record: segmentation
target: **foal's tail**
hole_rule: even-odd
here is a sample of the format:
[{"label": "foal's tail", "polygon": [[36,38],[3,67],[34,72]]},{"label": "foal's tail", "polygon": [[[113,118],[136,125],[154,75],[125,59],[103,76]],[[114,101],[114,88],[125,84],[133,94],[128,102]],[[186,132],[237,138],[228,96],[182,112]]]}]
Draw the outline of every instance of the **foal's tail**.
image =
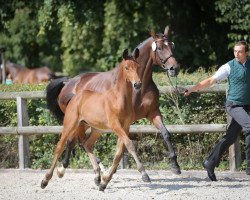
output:
[{"label": "foal's tail", "polygon": [[59,122],[63,122],[64,114],[61,110],[58,103],[57,99],[61,91],[64,86],[64,81],[65,83],[68,79],[67,77],[63,77],[61,78],[52,80],[48,85],[46,89],[46,95],[47,105],[51,113],[56,117]]}]

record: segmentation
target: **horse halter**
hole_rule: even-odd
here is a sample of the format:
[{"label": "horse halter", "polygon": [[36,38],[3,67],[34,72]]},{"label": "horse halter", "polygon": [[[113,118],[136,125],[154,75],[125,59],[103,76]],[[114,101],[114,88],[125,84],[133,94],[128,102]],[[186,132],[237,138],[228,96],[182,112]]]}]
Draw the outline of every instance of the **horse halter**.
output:
[{"label": "horse halter", "polygon": [[172,42],[168,42],[166,38],[159,40],[155,40],[152,44],[152,49],[155,53],[155,57],[156,59],[156,54],[159,59],[162,65],[161,66],[163,69],[167,71],[168,70],[174,70],[172,69],[167,69],[169,68],[165,67],[165,64],[168,60],[169,59],[174,56],[173,55],[172,53],[166,58],[165,59],[161,58],[157,52],[158,48],[159,49],[157,45],[157,42],[160,41],[164,41],[164,45],[172,45],[174,49],[174,43]]}]

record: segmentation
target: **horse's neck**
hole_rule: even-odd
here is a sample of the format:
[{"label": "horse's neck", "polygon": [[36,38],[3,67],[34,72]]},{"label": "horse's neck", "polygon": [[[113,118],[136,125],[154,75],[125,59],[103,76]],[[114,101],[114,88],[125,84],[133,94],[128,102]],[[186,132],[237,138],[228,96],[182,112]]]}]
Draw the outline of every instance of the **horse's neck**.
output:
[{"label": "horse's neck", "polygon": [[142,92],[146,87],[147,89],[148,85],[152,84],[153,80],[152,78],[153,68],[153,58],[151,56],[151,50],[148,46],[147,48],[142,48],[141,47],[140,52],[142,51],[142,53],[140,53],[140,55],[138,59],[138,61],[140,65],[139,76],[142,82]]}]

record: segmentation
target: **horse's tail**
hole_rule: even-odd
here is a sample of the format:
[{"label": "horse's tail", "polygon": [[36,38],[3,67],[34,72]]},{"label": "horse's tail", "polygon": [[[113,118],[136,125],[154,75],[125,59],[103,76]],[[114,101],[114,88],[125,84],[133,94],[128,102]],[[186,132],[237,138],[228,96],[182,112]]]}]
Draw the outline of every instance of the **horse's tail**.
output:
[{"label": "horse's tail", "polygon": [[64,86],[64,81],[65,83],[68,79],[67,77],[63,77],[61,78],[52,80],[48,85],[46,89],[46,96],[47,104],[48,108],[52,114],[56,117],[59,122],[63,122],[64,117],[64,113],[61,110],[58,103],[57,99],[61,91]]}]

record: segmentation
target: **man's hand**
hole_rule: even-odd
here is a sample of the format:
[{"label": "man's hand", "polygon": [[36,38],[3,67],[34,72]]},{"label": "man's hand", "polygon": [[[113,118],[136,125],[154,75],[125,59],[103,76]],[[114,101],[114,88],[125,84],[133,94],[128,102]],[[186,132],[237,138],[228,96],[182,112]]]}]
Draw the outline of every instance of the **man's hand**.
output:
[{"label": "man's hand", "polygon": [[187,89],[184,91],[184,95],[185,97],[190,95],[191,92]]}]

